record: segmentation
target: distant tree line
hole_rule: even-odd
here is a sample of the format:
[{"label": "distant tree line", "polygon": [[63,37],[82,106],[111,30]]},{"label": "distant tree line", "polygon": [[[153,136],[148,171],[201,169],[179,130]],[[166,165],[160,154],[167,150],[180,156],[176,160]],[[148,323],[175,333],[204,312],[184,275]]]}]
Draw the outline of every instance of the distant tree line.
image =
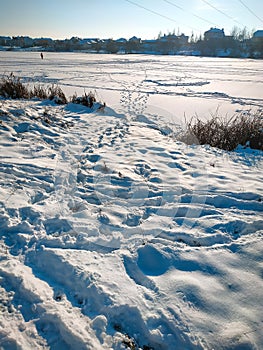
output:
[{"label": "distant tree line", "polygon": [[81,51],[103,53],[148,53],[170,55],[182,54],[189,55],[214,56],[237,57],[263,58],[263,30],[255,32],[262,32],[262,36],[255,36],[255,33],[249,31],[245,28],[241,29],[234,27],[231,32],[227,37],[222,30],[213,28],[198,37],[193,34],[189,37],[179,33],[169,32],[164,35],[160,32],[157,38],[153,40],[142,40],[134,36],[128,40],[123,38],[116,40],[110,39],[102,40],[97,38],[93,39],[82,39],[74,36],[70,39],[60,40],[53,40],[49,38],[43,38],[33,39],[29,37],[20,36],[14,37],[0,37],[0,46],[7,50],[13,50],[17,48],[28,49],[33,48],[41,50],[61,52],[76,51]]},{"label": "distant tree line", "polygon": [[253,31],[249,32],[246,28],[241,29],[234,27],[231,32],[229,36],[224,36],[220,38],[213,38],[199,37],[198,39],[191,42],[192,46],[197,50],[199,50],[201,55],[208,56],[217,56],[219,52],[225,52],[227,57],[244,57],[259,58],[263,58],[263,37],[253,37]]}]

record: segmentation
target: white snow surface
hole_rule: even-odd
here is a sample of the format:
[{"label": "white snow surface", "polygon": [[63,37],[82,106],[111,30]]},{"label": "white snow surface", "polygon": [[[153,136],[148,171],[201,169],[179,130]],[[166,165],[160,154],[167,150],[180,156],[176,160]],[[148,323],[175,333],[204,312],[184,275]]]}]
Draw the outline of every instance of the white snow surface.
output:
[{"label": "white snow surface", "polygon": [[152,349],[156,350],[221,349],[263,349],[263,258],[262,249],[263,225],[262,152],[240,147],[232,153],[205,146],[184,144],[175,139],[185,114],[195,112],[200,116],[216,113],[216,109],[232,112],[262,107],[262,61],[176,57],[67,54],[47,54],[42,63],[36,53],[0,52],[1,72],[19,74],[24,81],[54,82],[67,89],[69,94],[92,90],[108,104],[103,111],[72,104],[58,106],[49,101],[0,99],[0,349],[50,349],[54,350],[81,349]]}]

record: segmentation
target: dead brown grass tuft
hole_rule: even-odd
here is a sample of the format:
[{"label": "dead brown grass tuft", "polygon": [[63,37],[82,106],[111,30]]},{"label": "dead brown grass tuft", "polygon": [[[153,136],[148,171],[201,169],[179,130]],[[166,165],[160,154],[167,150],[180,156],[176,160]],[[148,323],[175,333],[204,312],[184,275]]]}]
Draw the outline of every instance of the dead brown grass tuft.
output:
[{"label": "dead brown grass tuft", "polygon": [[216,116],[211,118],[210,120],[204,121],[197,117],[193,117],[186,125],[186,131],[180,138],[180,140],[188,144],[192,144],[194,143],[203,145],[208,144],[215,147],[229,151],[233,151],[238,145],[247,146],[256,149],[263,150],[263,111],[259,109],[259,111],[251,113],[237,115],[229,119]]}]

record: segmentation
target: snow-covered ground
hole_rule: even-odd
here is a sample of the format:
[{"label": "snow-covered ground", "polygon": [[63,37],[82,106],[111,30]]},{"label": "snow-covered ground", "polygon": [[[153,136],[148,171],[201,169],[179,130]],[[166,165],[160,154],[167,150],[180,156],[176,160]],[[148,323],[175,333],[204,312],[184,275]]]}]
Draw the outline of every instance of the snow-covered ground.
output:
[{"label": "snow-covered ground", "polygon": [[49,84],[59,84],[70,96],[75,93],[82,94],[84,89],[97,91],[101,99],[105,100],[107,104],[116,109],[124,106],[129,108],[129,112],[140,113],[144,112],[146,108],[158,107],[162,109],[162,114],[176,123],[180,123],[185,117],[189,118],[197,113],[200,118],[205,118],[218,113],[223,116],[227,115],[231,116],[237,110],[243,110],[249,107],[262,107],[263,103],[263,66],[261,60],[173,56],[133,55],[110,55],[66,53],[44,53],[44,60],[40,60],[40,53],[28,52],[0,52],[0,73],[13,73],[22,77],[26,81],[41,82]]},{"label": "snow-covered ground", "polygon": [[225,114],[262,107],[262,65],[261,61],[181,57],[91,55],[80,54],[47,54],[42,63],[36,53],[0,52],[1,72],[14,72],[27,81],[57,83],[70,94],[96,89],[97,95],[108,104],[104,111],[91,110],[78,105],[57,106],[48,101],[0,100],[0,313],[0,349],[92,349],[152,349],[156,350],[221,349],[263,349],[263,259],[262,248],[263,226],[262,152],[239,148],[231,153],[205,146],[188,146],[175,140],[183,118],[196,113],[201,117],[216,113],[217,108]]}]

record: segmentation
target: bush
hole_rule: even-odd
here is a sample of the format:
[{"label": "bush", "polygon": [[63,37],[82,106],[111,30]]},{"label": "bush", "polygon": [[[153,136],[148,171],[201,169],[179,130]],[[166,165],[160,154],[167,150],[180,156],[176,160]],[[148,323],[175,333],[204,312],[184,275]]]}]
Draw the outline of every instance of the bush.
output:
[{"label": "bush", "polygon": [[79,97],[77,95],[73,95],[71,99],[71,102],[77,104],[81,104],[90,108],[92,108],[94,104],[96,101],[95,95],[91,92],[87,95],[86,92],[83,96]]},{"label": "bush", "polygon": [[40,85],[34,85],[31,91],[30,92],[30,98],[36,97],[40,99],[47,99],[48,97],[47,91],[46,88]]},{"label": "bush", "polygon": [[4,76],[1,78],[0,85],[0,95],[6,98],[18,99],[21,98],[30,98],[30,93],[28,89],[25,85],[23,85],[19,78],[15,77],[12,72],[9,76]]},{"label": "bush", "polygon": [[67,104],[67,99],[64,93],[60,87],[52,85],[53,86],[48,87],[48,96],[49,100],[51,100],[58,104]]},{"label": "bush", "polygon": [[256,113],[242,114],[233,117],[229,119],[224,119],[216,116],[207,121],[203,121],[196,117],[192,118],[186,125],[186,131],[180,138],[180,140],[188,144],[198,143],[202,145],[206,144],[229,151],[235,150],[238,145],[248,146],[254,149],[263,150],[263,111],[257,111]]},{"label": "bush", "polygon": [[[21,98],[28,99],[36,97],[42,100],[47,99],[54,101],[57,104],[67,104],[68,102],[66,97],[64,93],[60,87],[56,85],[52,85],[47,87],[40,85],[35,85],[31,88],[21,82],[19,78],[15,77],[13,73],[8,76],[4,76],[0,78],[0,96],[7,98],[17,99]],[[92,108],[96,100],[95,96],[91,91],[89,94],[85,94],[79,98],[76,94],[72,98],[71,96],[70,102],[77,104],[81,104],[90,108]],[[102,109],[107,105],[98,103],[97,110]]]},{"label": "bush", "polygon": [[7,98],[17,99],[22,98],[27,99],[35,97],[41,99],[49,99],[53,101],[58,104],[66,104],[67,100],[62,90],[59,86],[54,86],[54,85],[47,87],[39,85],[35,85],[31,88],[21,82],[20,78],[17,77],[16,78],[12,72],[9,76],[3,76],[0,80],[0,96]]}]

